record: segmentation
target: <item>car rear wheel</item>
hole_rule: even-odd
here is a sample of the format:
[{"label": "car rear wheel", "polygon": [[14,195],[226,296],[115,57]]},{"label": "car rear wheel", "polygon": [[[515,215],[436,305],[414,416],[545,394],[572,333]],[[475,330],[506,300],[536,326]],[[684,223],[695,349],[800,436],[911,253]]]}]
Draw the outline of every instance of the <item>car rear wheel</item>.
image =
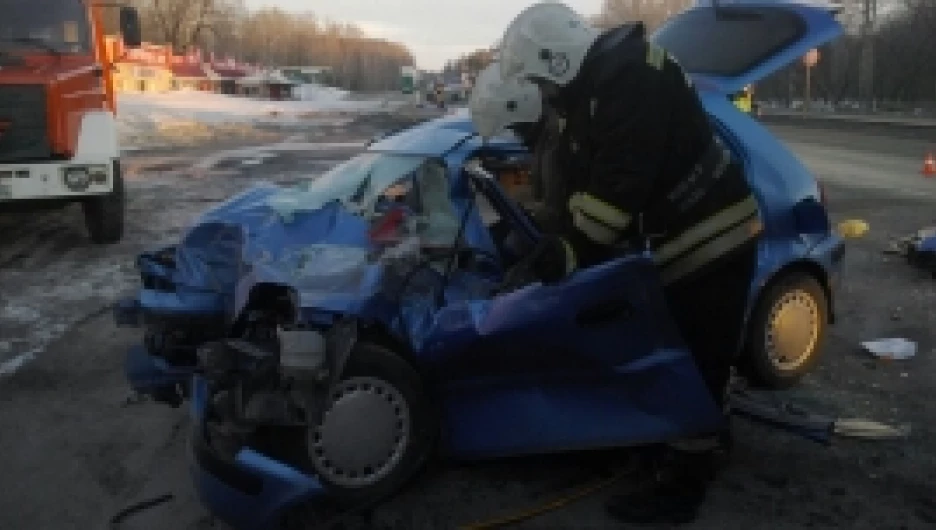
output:
[{"label": "car rear wheel", "polygon": [[341,380],[329,390],[320,420],[309,428],[307,446],[311,466],[323,484],[340,504],[355,505],[379,500],[394,493],[419,471],[428,459],[435,441],[436,427],[435,415],[426,395],[421,378],[408,363],[388,350],[373,344],[363,343],[355,347]]},{"label": "car rear wheel", "polygon": [[125,190],[119,162],[114,162],[113,171],[113,190],[109,193],[87,199],[82,204],[87,229],[92,242],[99,244],[110,244],[119,242],[122,238],[124,233],[125,209]]},{"label": "car rear wheel", "polygon": [[764,292],[751,318],[744,362],[749,379],[757,386],[773,389],[787,388],[795,384],[816,365],[819,359],[829,318],[829,304],[824,290],[817,280],[808,274],[795,272],[777,281]]}]

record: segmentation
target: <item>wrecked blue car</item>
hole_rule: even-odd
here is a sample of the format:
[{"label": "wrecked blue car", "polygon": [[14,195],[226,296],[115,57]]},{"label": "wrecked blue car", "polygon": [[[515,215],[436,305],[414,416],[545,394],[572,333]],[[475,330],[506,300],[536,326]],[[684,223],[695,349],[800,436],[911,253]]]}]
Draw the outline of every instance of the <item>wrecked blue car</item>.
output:
[{"label": "wrecked blue car", "polygon": [[[722,421],[669,314],[651,253],[635,247],[609,263],[578,271],[561,283],[544,285],[530,275],[525,257],[540,235],[530,216],[497,185],[497,172],[529,166],[529,154],[509,134],[483,144],[465,114],[458,113],[391,134],[319,178],[292,187],[256,186],[203,215],[176,245],[139,255],[142,289],[117,309],[118,323],[143,328],[142,342],[127,355],[127,375],[134,389],[176,406],[188,398],[192,415],[192,470],[201,500],[217,515],[239,528],[273,528],[290,509],[321,496],[350,506],[391,495],[434,454],[465,459],[635,445],[672,439],[718,427]],[[744,164],[761,207],[764,228],[739,365],[751,379],[769,388],[793,384],[818,360],[832,307],[843,242],[832,230],[818,181],[764,127],[737,109],[727,97],[837,36],[842,30],[826,7],[732,2],[715,9],[701,6],[674,17],[653,38],[677,57],[690,74],[722,140]]]}]

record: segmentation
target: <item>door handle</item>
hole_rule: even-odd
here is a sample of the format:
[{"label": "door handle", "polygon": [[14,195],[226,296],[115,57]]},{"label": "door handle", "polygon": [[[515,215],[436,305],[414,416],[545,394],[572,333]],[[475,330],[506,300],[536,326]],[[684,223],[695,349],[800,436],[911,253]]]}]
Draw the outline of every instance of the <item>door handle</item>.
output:
[{"label": "door handle", "polygon": [[615,320],[622,320],[631,318],[633,314],[633,309],[630,303],[625,299],[615,299],[604,301],[587,307],[578,312],[576,319],[577,324],[584,327],[590,327],[603,325]]}]

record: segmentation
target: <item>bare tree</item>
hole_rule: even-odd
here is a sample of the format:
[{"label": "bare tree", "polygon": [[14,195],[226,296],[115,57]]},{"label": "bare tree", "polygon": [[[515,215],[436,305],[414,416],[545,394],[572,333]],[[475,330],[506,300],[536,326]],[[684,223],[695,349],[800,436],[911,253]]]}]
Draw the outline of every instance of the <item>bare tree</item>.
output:
[{"label": "bare tree", "polygon": [[243,5],[240,0],[233,2],[226,0],[136,0],[135,3],[144,21],[145,37],[149,40],[170,44],[176,52],[182,52],[194,45],[202,43],[217,25],[223,24],[224,15],[230,13],[232,9]]},{"label": "bare tree", "polygon": [[661,25],[668,18],[686,9],[692,4],[691,0],[604,0],[601,11],[593,20],[597,26],[606,28],[616,26],[624,23],[641,21],[647,26],[648,30],[652,31]]},{"label": "bare tree", "polygon": [[357,26],[334,22],[321,22],[311,14],[292,14],[276,8],[267,8],[243,15],[239,25],[239,42],[233,51],[239,57],[250,62],[268,65],[311,66],[328,67],[331,71],[331,81],[338,86],[353,90],[383,90],[398,87],[401,66],[415,64],[411,53],[401,44],[379,39],[370,38]]}]

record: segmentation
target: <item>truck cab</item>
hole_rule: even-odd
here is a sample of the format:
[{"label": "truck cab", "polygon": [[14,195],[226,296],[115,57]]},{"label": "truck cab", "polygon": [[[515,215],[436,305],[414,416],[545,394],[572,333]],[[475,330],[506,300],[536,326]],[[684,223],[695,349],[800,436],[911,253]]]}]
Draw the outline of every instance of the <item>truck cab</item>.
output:
[{"label": "truck cab", "polygon": [[[112,65],[109,61],[104,38],[104,15],[114,5],[92,0],[0,0],[0,167],[0,212],[23,208],[27,209],[78,202],[82,205],[90,238],[97,243],[115,243],[123,237],[125,200],[115,115],[116,109],[112,79]],[[141,37],[138,14],[132,7],[120,7],[120,30],[127,48],[139,46]]]}]

